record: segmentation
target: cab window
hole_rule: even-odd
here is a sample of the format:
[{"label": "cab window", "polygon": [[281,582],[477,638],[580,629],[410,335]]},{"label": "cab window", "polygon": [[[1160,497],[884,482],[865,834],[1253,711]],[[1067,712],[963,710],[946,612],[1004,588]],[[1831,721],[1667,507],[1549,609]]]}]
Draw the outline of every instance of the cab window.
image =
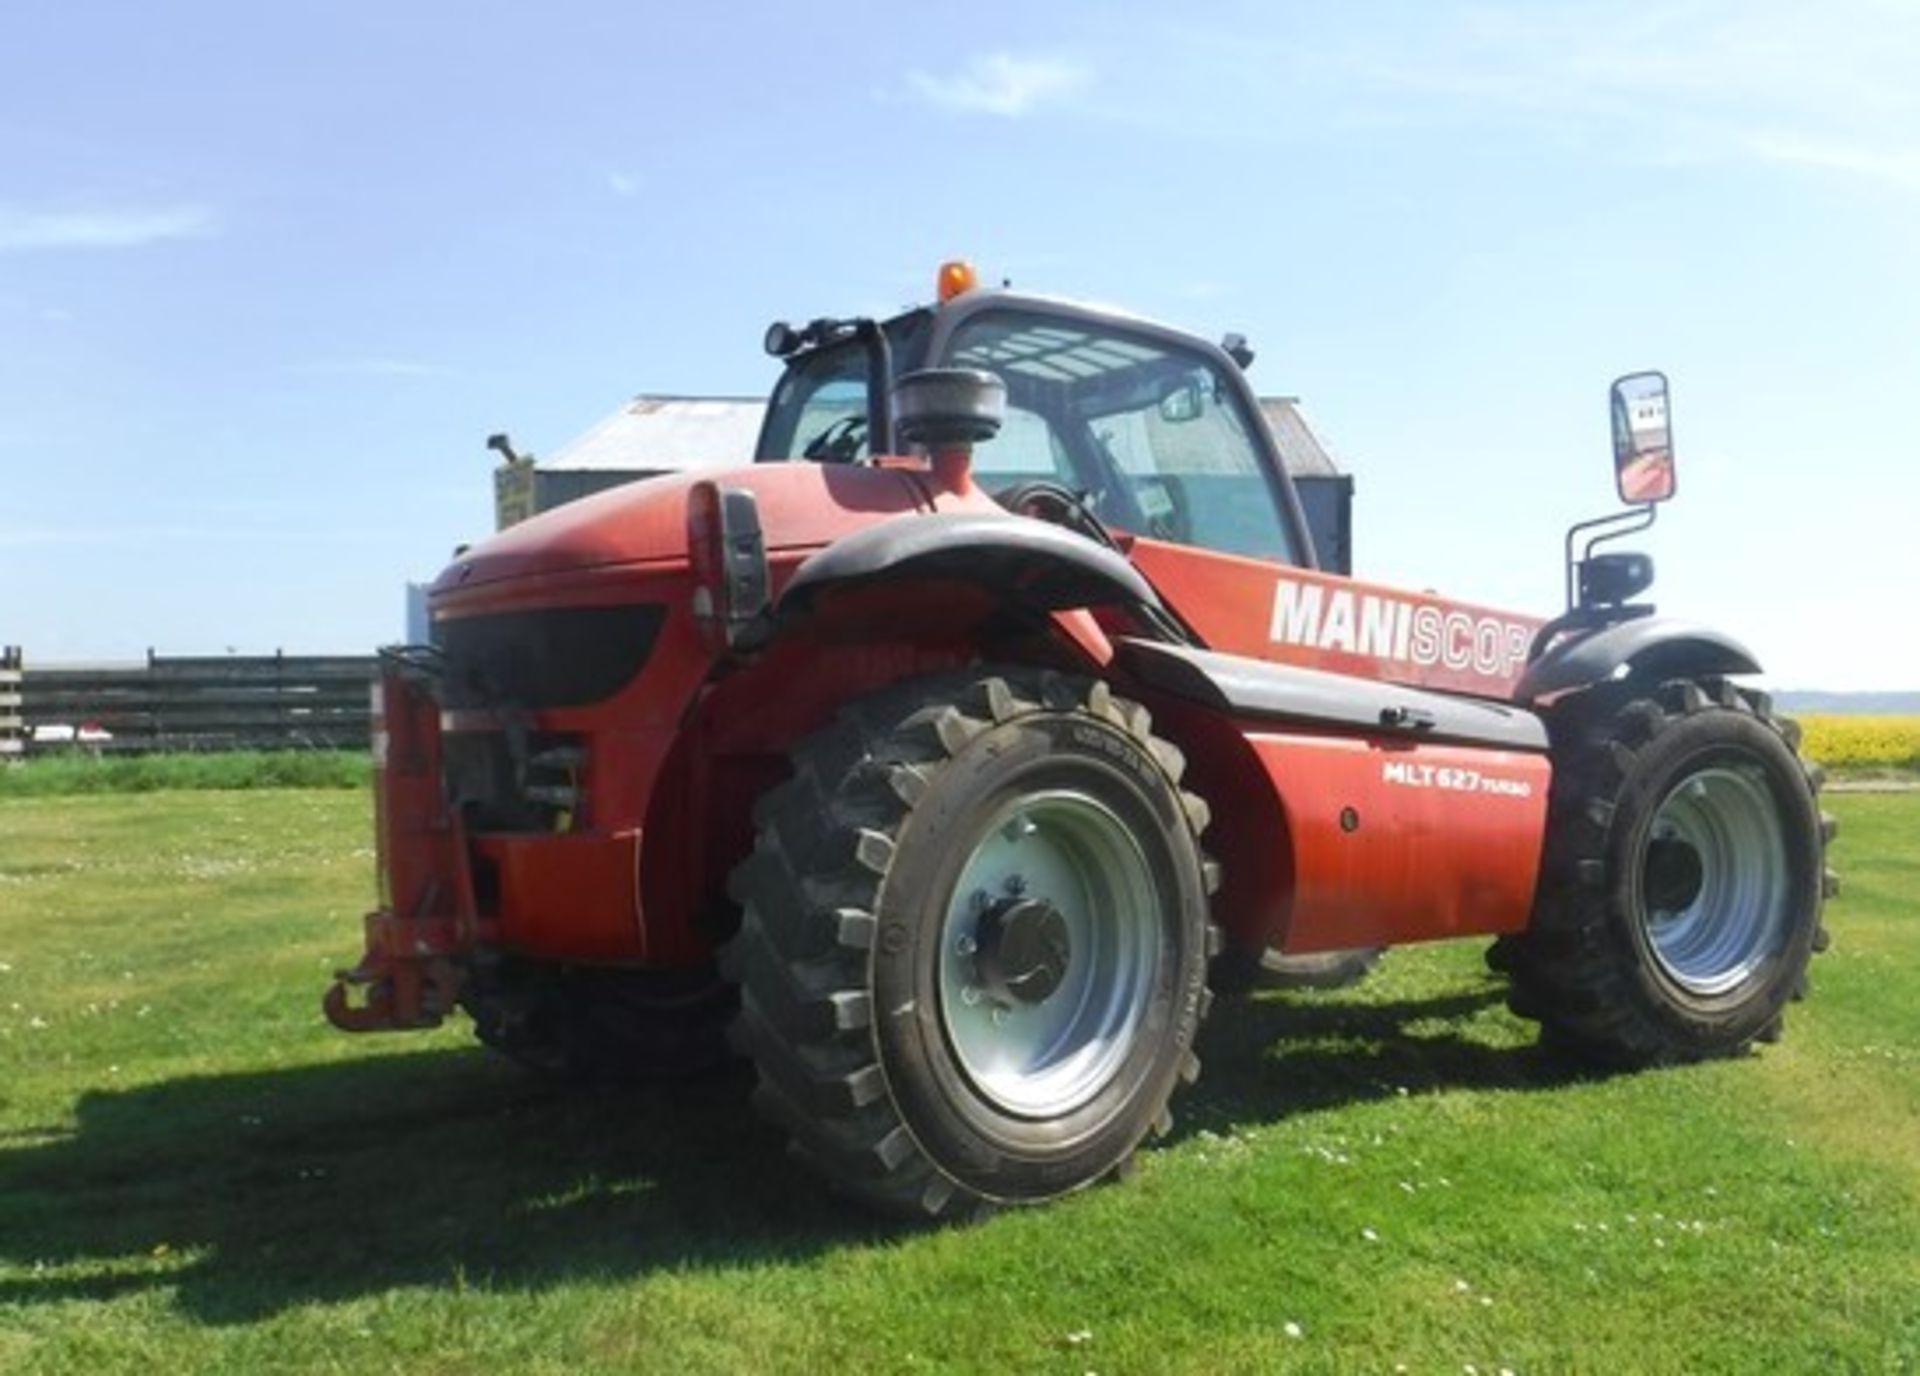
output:
[{"label": "cab window", "polygon": [[1238,393],[1209,358],[1122,329],[1013,311],[989,311],[967,320],[956,329],[946,349],[950,366],[986,368],[1000,376],[1008,387],[1009,420],[1001,435],[975,449],[974,468],[982,484],[995,491],[1017,478],[1046,477],[1085,493],[1103,521],[1159,539],[1272,561],[1298,562],[1297,549],[1282,511],[1277,481],[1268,471]]},{"label": "cab window", "polygon": [[975,480],[994,493],[1024,482],[1040,479],[1074,486],[1075,476],[1053,428],[1043,416],[1032,410],[1009,404],[1000,430],[991,443],[976,448],[973,469]]},{"label": "cab window", "polygon": [[[800,459],[824,462],[858,462],[870,456],[867,429],[868,403],[868,355],[859,342],[849,340],[794,357],[775,388],[755,454],[757,462],[775,462]],[[928,314],[920,310],[890,321],[884,326],[891,351],[895,376],[919,366],[917,357],[924,348]]]}]

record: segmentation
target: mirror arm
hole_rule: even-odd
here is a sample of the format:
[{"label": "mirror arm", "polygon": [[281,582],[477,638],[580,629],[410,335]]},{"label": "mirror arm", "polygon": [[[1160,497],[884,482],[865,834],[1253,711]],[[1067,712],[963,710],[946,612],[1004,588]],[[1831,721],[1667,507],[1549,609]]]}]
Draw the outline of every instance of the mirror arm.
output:
[{"label": "mirror arm", "polygon": [[1592,532],[1581,550],[1580,561],[1588,559],[1600,544],[1645,530],[1653,525],[1657,519],[1658,503],[1647,504],[1575,524],[1568,529],[1565,539],[1565,592],[1567,610],[1572,611],[1578,604],[1577,581],[1577,564],[1574,553],[1577,537],[1586,532]]}]

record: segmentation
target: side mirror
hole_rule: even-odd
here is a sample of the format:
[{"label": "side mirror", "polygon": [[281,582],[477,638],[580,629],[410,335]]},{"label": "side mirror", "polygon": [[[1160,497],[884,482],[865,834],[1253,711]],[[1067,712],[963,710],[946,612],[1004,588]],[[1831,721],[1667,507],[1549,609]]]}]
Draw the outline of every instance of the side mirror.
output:
[{"label": "side mirror", "polygon": [[1160,396],[1157,406],[1159,417],[1168,424],[1183,424],[1199,419],[1204,409],[1204,400],[1200,385],[1189,380],[1172,386]]},{"label": "side mirror", "polygon": [[1649,371],[1616,378],[1611,389],[1612,432],[1617,493],[1622,501],[1633,506],[1664,502],[1676,493],[1676,479],[1672,442],[1668,382],[1663,372]]}]

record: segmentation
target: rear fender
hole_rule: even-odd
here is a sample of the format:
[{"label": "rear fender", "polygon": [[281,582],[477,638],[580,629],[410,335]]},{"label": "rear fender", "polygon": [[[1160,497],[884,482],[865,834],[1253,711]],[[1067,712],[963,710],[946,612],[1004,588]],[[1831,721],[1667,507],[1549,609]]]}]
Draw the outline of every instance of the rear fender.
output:
[{"label": "rear fender", "polygon": [[788,774],[787,754],[799,740],[827,725],[843,704],[905,677],[946,670],[980,659],[1037,664],[1070,672],[1097,673],[1113,658],[1113,644],[1089,608],[1160,607],[1156,592],[1125,558],[1085,538],[1038,521],[997,513],[906,514],[860,529],[811,554],[787,578],[748,655],[725,659],[681,719],[677,742],[648,803],[638,880],[651,942],[685,952],[723,937],[732,912],[725,896],[726,875],[752,844],[751,810],[754,800]]},{"label": "rear fender", "polygon": [[1661,618],[1644,618],[1620,623],[1588,635],[1567,638],[1552,646],[1529,666],[1514,689],[1514,701],[1525,704],[1537,703],[1629,677],[1656,679],[1759,672],[1761,665],[1741,643],[1709,627]]},{"label": "rear fender", "polygon": [[776,609],[781,621],[798,620],[830,594],[887,583],[911,581],[966,585],[983,591],[996,605],[1016,605],[1043,613],[1103,606],[1147,606],[1164,613],[1158,594],[1126,557],[1061,527],[1029,518],[980,512],[898,516],[844,537],[805,560],[783,590]]},{"label": "rear fender", "polygon": [[732,665],[712,679],[680,722],[676,742],[652,791],[642,831],[639,884],[651,950],[671,951],[682,960],[729,936],[736,914],[726,895],[727,876],[753,845],[753,805],[790,774],[789,753],[800,740],[827,727],[844,705],[906,678],[945,672],[979,660],[1030,663],[1074,673],[1097,674],[1113,651],[1104,634],[1085,612],[1064,612],[1010,627],[979,586],[905,577],[895,581],[858,585],[824,601],[817,612],[780,627],[750,660]]}]

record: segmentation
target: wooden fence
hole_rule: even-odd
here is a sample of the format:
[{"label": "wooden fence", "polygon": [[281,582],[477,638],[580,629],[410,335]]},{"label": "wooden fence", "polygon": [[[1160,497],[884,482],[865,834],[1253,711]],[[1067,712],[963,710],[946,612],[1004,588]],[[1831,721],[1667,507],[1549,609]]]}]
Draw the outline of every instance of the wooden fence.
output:
[{"label": "wooden fence", "polygon": [[69,750],[120,753],[240,749],[365,748],[370,738],[371,685],[377,671],[374,657],[285,656],[160,657],[150,653],[144,665],[106,668],[23,667],[14,655],[23,750],[14,753],[40,754]]},{"label": "wooden fence", "polygon": [[21,652],[18,646],[0,647],[0,759],[16,757],[25,752],[25,724],[21,712]]}]

